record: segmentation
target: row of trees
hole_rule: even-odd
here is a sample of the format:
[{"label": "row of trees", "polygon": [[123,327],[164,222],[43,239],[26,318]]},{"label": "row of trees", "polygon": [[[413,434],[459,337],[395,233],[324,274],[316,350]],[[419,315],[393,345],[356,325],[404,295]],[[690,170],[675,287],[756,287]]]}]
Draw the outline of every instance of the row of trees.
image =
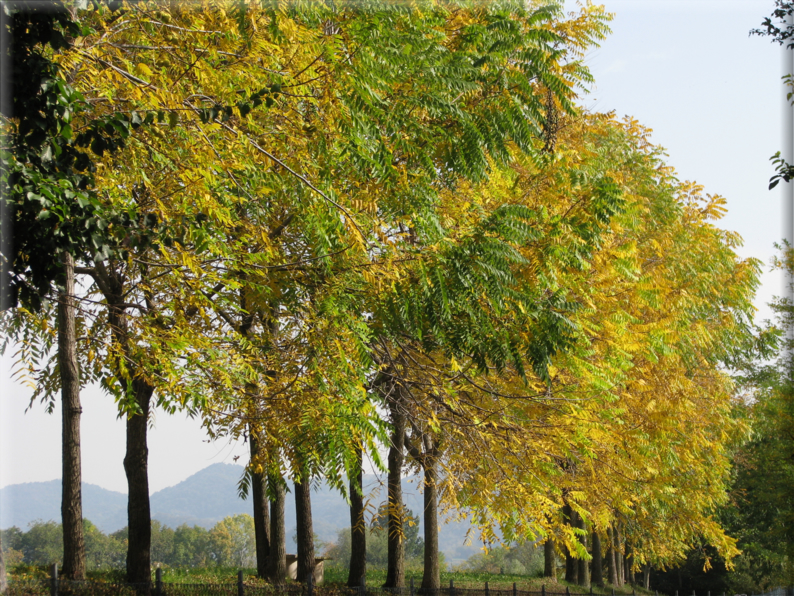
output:
[{"label": "row of trees", "polygon": [[[255,566],[255,543],[253,517],[242,514],[227,517],[208,530],[199,526],[182,525],[174,529],[152,520],[152,535],[151,556],[156,565],[171,567],[195,567],[202,568],[214,566],[248,568]],[[14,527],[2,531],[3,553],[7,564],[48,565],[54,562],[62,562],[64,550],[62,525],[53,521],[32,523],[26,532]],[[127,527],[106,535],[88,520],[83,520],[83,534],[85,538],[86,570],[123,569],[125,564],[128,536]]]},{"label": "row of trees", "polygon": [[211,437],[242,436],[250,442],[251,460],[240,490],[252,497],[258,572],[280,584],[285,576],[285,477],[293,479],[297,513],[298,578],[307,578],[314,562],[310,482],[321,475],[351,499],[350,586],[365,576],[368,550],[361,482],[364,457],[388,470],[387,587],[405,585],[405,518],[400,479],[406,469],[422,474],[424,501],[423,588],[439,588],[438,515],[445,507],[471,517],[485,542],[545,540],[548,553],[567,557],[566,575],[586,582],[588,551],[609,553],[612,584],[644,565],[672,565],[701,540],[729,559],[739,551],[712,514],[726,498],[730,442],[747,427],[733,415],[733,383],[725,371],[770,343],[750,324],[760,264],[736,255],[739,237],[716,227],[725,201],[676,178],[640,123],[577,109],[576,96],[591,80],[581,56],[606,34],[607,13],[591,4],[568,16],[556,4],[427,2],[408,5],[371,1],[361,3],[95,3],[87,9],[8,4],[14,66],[31,98],[15,93],[13,110],[4,111],[3,204],[15,226],[14,245],[3,228],[6,343],[19,345],[20,372],[36,382],[35,397],[52,403],[60,391],[64,405],[64,575],[82,578],[85,566],[79,487],[79,388],[96,381],[116,399],[127,420],[128,539],[126,561],[129,582],[150,581],[152,542],[145,439],[152,408],[201,417]]}]

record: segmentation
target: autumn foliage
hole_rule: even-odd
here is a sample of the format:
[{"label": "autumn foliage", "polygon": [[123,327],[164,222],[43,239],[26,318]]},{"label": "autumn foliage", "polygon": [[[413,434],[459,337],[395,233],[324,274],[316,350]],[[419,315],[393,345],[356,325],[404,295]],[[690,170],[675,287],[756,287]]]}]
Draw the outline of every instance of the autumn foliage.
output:
[{"label": "autumn foliage", "polygon": [[[85,103],[69,122],[69,136],[94,163],[92,194],[102,217],[103,250],[80,249],[74,256],[86,289],[78,322],[82,382],[100,382],[133,422],[156,408],[200,415],[210,436],[256,437],[257,445],[242,491],[257,477],[308,479],[322,475],[343,492],[363,450],[382,468],[381,449],[393,443],[397,415],[405,426],[406,467],[422,471],[441,508],[475,521],[485,541],[550,539],[561,554],[590,559],[583,536],[597,534],[635,566],[669,567],[704,540],[728,560],[739,551],[713,515],[726,498],[730,445],[746,428],[733,414],[732,362],[753,348],[752,302],[760,264],[738,257],[739,237],[716,226],[726,201],[677,178],[641,124],[579,109],[576,99],[591,79],[581,57],[605,35],[609,14],[587,3],[575,15],[532,3],[420,2],[413,4],[373,2],[344,3],[140,2],[75,11],[83,33],[52,58]],[[22,343],[22,370],[35,381],[37,396],[51,399],[60,383],[49,355],[56,331],[47,301],[39,311],[26,304],[5,315],[7,337]],[[12,200],[36,202],[40,218],[50,217],[50,199],[11,193]],[[143,558],[136,576],[150,572]],[[107,131],[122,139],[111,146]]]}]

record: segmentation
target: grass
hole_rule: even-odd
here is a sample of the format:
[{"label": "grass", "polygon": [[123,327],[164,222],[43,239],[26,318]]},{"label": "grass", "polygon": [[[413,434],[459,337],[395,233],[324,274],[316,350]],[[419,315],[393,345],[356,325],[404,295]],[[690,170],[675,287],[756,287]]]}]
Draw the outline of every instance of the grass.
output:
[{"label": "grass", "polygon": [[[573,594],[589,592],[589,589],[562,581],[552,582],[545,578],[522,575],[496,574],[481,572],[441,571],[441,584],[446,588],[451,580],[457,588],[482,589],[486,581],[491,589],[512,589],[514,582],[518,590],[540,592],[544,585],[548,594],[564,594],[567,586]],[[234,584],[237,580],[238,568],[222,567],[196,568],[175,568],[162,568],[162,581],[166,583],[185,584]],[[19,578],[42,579],[49,576],[48,566],[15,565],[9,570],[12,577]],[[89,580],[112,583],[124,581],[124,571],[118,569],[89,571],[87,575]],[[347,569],[330,567],[325,569],[325,585],[329,587],[344,586],[347,581]],[[378,587],[384,583],[386,575],[385,569],[369,569],[367,573],[367,582],[369,586]],[[247,585],[267,585],[267,582],[256,577],[256,569],[243,569],[244,580]],[[653,593],[640,588],[625,586],[613,589],[616,595],[636,594],[645,596]],[[413,578],[415,587],[420,587],[422,575],[421,569],[408,569],[406,573],[406,585]],[[612,595],[612,586],[600,588],[593,585],[593,595]]]},{"label": "grass", "polygon": [[[544,584],[548,594],[564,594],[567,586],[571,593],[589,592],[589,589],[562,581],[552,582],[545,578],[523,575],[497,574],[481,572],[441,571],[441,584],[446,588],[451,580],[457,588],[482,589],[487,581],[491,589],[512,589],[514,582],[518,590],[540,592]],[[325,568],[325,584],[346,584],[347,578],[347,569]],[[367,584],[378,587],[384,583],[386,576],[386,569],[368,569],[367,574]],[[615,595],[626,595],[634,593],[645,595],[654,593],[640,588],[633,588],[629,586],[615,587]],[[406,584],[410,583],[410,578],[414,578],[414,585],[418,588],[421,583],[422,575],[421,569],[406,570]],[[593,594],[608,595],[612,594],[612,587],[608,586],[604,588],[593,586]]]}]

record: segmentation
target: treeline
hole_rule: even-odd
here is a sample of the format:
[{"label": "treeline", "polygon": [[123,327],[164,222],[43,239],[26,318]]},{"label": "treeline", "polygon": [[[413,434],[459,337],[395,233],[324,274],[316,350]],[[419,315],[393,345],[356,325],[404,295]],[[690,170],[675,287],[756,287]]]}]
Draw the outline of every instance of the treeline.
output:
[{"label": "treeline", "polygon": [[[151,551],[154,566],[203,568],[214,566],[246,568],[255,567],[254,523],[250,515],[241,514],[224,518],[209,530],[199,526],[182,525],[173,529],[153,519],[151,529],[152,542]],[[11,567],[21,564],[32,565],[49,565],[55,562],[63,563],[63,531],[61,525],[53,521],[32,523],[25,532],[14,526],[2,531],[2,547],[6,564]],[[88,520],[83,520],[87,570],[121,569],[125,568],[128,540],[127,527],[107,535]]]},{"label": "treeline", "polygon": [[[388,555],[389,551],[387,507],[382,506],[366,528],[366,565],[368,569],[388,569]],[[421,571],[423,566],[424,546],[424,541],[420,534],[420,520],[412,511],[406,510],[402,528],[404,564],[406,571],[414,572]],[[338,531],[336,541],[328,547],[323,556],[331,559],[325,562],[326,567],[346,570],[350,568],[352,553],[352,529],[348,527]],[[439,564],[442,569],[446,569],[446,563],[444,553],[439,553]]]},{"label": "treeline", "polygon": [[401,478],[408,470],[420,474],[423,496],[423,590],[440,587],[439,510],[466,511],[484,543],[544,541],[547,576],[554,577],[559,556],[569,582],[619,584],[680,563],[691,549],[707,545],[728,562],[740,553],[717,513],[728,499],[732,456],[754,423],[737,409],[738,388],[757,392],[761,377],[750,374],[754,359],[774,359],[778,331],[755,329],[752,320],[761,264],[738,256],[739,237],[718,227],[726,201],[678,178],[640,122],[584,111],[576,104],[592,79],[582,58],[608,32],[605,8],[586,3],[570,15],[558,4],[358,1],[349,3],[97,2],[68,10],[58,0],[7,5],[15,86],[11,105],[3,104],[2,205],[13,217],[14,239],[1,227],[4,346],[19,345],[17,371],[35,383],[34,400],[61,401],[63,416],[63,576],[81,578],[87,565],[80,490],[80,389],[95,382],[115,399],[126,422],[128,502],[126,577],[131,582],[150,582],[154,552],[147,471],[149,417],[155,408],[199,416],[211,437],[244,437],[251,457],[239,490],[251,498],[257,573],[279,584],[286,576],[284,511],[287,479],[294,482],[299,580],[309,578],[315,563],[311,484],[322,477],[350,500],[349,586],[358,586],[377,543],[366,523],[362,478],[365,457],[387,472],[386,587],[405,586],[406,542]]}]

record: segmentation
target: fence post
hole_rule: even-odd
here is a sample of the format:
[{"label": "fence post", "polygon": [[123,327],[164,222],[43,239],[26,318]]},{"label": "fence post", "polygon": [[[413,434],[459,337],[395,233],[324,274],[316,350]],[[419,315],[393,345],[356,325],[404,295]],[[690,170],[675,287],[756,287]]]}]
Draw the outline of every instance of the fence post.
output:
[{"label": "fence post", "polygon": [[242,570],[241,570],[238,571],[237,584],[237,592],[238,596],[244,596],[243,572]]},{"label": "fence post", "polygon": [[58,592],[58,568],[57,563],[53,563],[50,567],[50,592],[51,596],[57,596]]},{"label": "fence post", "polygon": [[513,584],[513,596],[517,596],[517,586],[515,582]]},{"label": "fence post", "polygon": [[454,583],[452,579],[450,579],[449,589],[450,595],[450,596],[454,596]]},{"label": "fence post", "polygon": [[362,575],[360,581],[359,592],[360,596],[365,596],[366,592],[365,575]]},{"label": "fence post", "polygon": [[155,573],[155,596],[162,596],[162,569],[158,567]]},{"label": "fence post", "polygon": [[313,594],[313,570],[310,570],[307,575],[307,592],[308,596],[312,596]]},{"label": "fence post", "polygon": [[[611,590],[611,596],[615,596],[615,593],[614,586]],[[677,594],[675,595],[677,596]]]},{"label": "fence post", "polygon": [[[568,586],[566,586],[566,596],[570,596],[570,591]],[[613,596],[614,594],[614,589],[613,591]]]},{"label": "fence post", "polygon": [[415,596],[414,583],[414,579],[412,576],[410,579],[410,596]]},{"label": "fence post", "polygon": [[490,596],[489,589],[489,583],[487,580],[485,583],[485,596]]},{"label": "fence post", "polygon": [[589,590],[590,596],[593,596],[593,586],[591,583],[590,588],[590,592]]},{"label": "fence post", "polygon": [[542,588],[541,592],[542,596],[546,596],[546,593],[545,584],[542,584]]}]

